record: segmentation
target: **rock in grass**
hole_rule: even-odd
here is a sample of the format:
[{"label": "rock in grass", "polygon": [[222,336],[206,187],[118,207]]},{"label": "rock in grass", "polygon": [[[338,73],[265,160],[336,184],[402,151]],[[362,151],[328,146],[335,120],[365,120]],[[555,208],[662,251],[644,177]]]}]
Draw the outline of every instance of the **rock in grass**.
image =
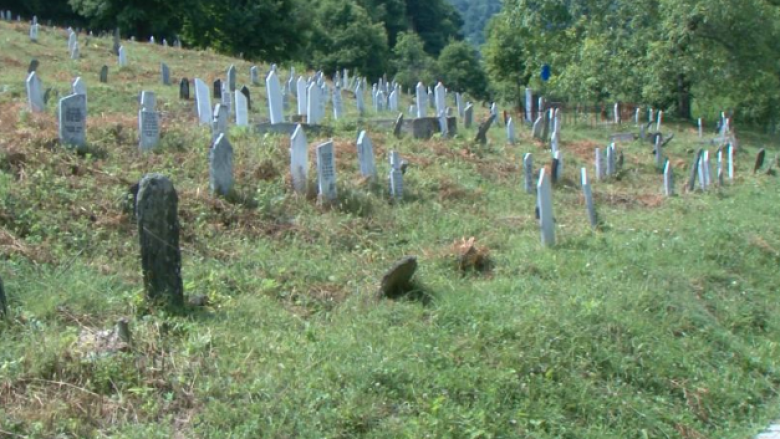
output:
[{"label": "rock in grass", "polygon": [[418,265],[416,256],[407,256],[397,262],[386,272],[381,281],[380,289],[377,294],[377,299],[390,298],[397,298],[409,292],[411,288],[411,280],[415,273]]}]

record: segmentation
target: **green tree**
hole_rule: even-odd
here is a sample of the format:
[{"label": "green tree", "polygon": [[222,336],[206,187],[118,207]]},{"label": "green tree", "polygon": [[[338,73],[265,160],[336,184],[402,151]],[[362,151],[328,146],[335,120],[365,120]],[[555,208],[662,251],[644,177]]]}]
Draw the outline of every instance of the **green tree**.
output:
[{"label": "green tree", "polygon": [[485,40],[485,33],[489,20],[501,10],[501,0],[449,0],[462,17],[464,23],[462,31],[466,39],[473,44],[478,45],[484,44]]},{"label": "green tree", "polygon": [[417,33],[409,32],[399,34],[397,42],[393,50],[393,66],[396,73],[395,80],[403,86],[409,88],[413,87],[419,82],[429,84],[435,81],[435,75],[432,70],[434,66],[434,60],[424,51],[424,43]]},{"label": "green tree", "polygon": [[191,3],[183,0],[68,0],[74,11],[87,19],[90,27],[94,29],[112,29],[119,26],[123,34],[135,36],[140,39],[147,39],[152,36],[160,38],[165,37],[172,38],[181,27],[181,11]]},{"label": "green tree", "polygon": [[450,39],[462,39],[461,29],[463,25],[462,19],[454,7],[444,0],[406,0],[406,9],[412,30],[419,34],[425,44],[425,50],[436,57],[448,43]]},{"label": "green tree", "polygon": [[488,100],[487,87],[487,77],[478,57],[476,50],[470,43],[463,41],[452,41],[442,51],[437,61],[437,68],[440,79],[448,88],[458,91],[470,93],[474,97],[484,100]]},{"label": "green tree", "polygon": [[388,45],[386,30],[381,23],[373,23],[366,10],[355,2],[350,0],[321,0],[315,8],[314,19],[315,31],[308,50],[311,58],[310,65],[331,73],[338,69],[347,68],[373,79],[379,78],[386,72],[389,65],[390,51]]}]

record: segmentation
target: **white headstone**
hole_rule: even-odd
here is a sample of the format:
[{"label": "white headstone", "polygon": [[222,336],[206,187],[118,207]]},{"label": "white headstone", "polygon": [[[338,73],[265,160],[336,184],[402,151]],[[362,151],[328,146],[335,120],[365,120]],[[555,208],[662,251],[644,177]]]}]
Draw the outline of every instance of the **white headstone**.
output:
[{"label": "white headstone", "polygon": [[68,52],[70,55],[73,51],[77,43],[77,36],[74,31],[70,31],[68,37]]},{"label": "white headstone", "polygon": [[78,43],[79,42],[76,42],[70,54],[71,60],[78,60],[80,57],[80,47]]},{"label": "white headstone", "polygon": [[257,86],[261,85],[260,84],[259,74],[259,70],[257,66],[252,66],[250,69],[250,78],[252,85]]},{"label": "white headstone", "polygon": [[555,230],[553,214],[551,181],[546,169],[542,168],[540,172],[540,176],[537,185],[537,204],[539,212],[539,217],[541,232],[541,241],[543,246],[547,247],[551,247],[555,245]]},{"label": "white headstone", "polygon": [[363,116],[365,112],[364,89],[362,84],[359,80],[355,90],[356,102],[356,106],[359,116]]},{"label": "white headstone", "polygon": [[38,41],[39,31],[39,25],[36,23],[31,25],[29,35],[30,39],[33,43]]},{"label": "white headstone", "polygon": [[703,136],[703,122],[702,118],[699,118],[698,121],[698,137],[701,139]]},{"label": "white headstone", "polygon": [[416,87],[416,95],[417,117],[422,118],[427,117],[428,97],[426,89],[424,85],[420,82]]},{"label": "white headstone", "polygon": [[516,141],[515,134],[514,120],[510,117],[507,122],[506,127],[507,135],[507,139],[510,144],[514,145]]},{"label": "white headstone", "polygon": [[551,137],[551,150],[553,155],[555,155],[558,151],[559,153],[559,133],[553,129]]},{"label": "white headstone", "polygon": [[226,107],[222,104],[216,104],[213,112],[212,119],[212,139],[217,139],[221,134],[225,134],[227,132],[229,115]]},{"label": "white headstone", "polygon": [[297,94],[297,99],[298,115],[303,116],[307,115],[307,109],[308,105],[307,96],[307,82],[302,76],[298,78],[296,86]]},{"label": "white headstone", "polygon": [[390,94],[389,99],[389,110],[393,112],[397,112],[398,110],[398,92],[397,90],[393,90]]},{"label": "white headstone", "polygon": [[339,120],[342,116],[343,111],[342,94],[342,90],[340,86],[335,86],[333,90],[332,105],[333,103],[333,116],[334,120]]},{"label": "white headstone", "polygon": [[316,83],[312,83],[307,90],[307,123],[311,125],[319,124],[321,120],[321,89]]},{"label": "white headstone", "polygon": [[337,200],[336,170],[334,150],[334,145],[332,141],[319,145],[316,149],[318,180],[318,188],[321,201],[326,202]]},{"label": "white headstone", "polygon": [[616,166],[616,152],[614,143],[608,147],[607,152],[607,156],[606,171],[607,177],[612,177],[617,173]]},{"label": "white headstone", "polygon": [[35,112],[43,112],[45,109],[45,105],[43,96],[42,84],[35,70],[28,75],[26,82],[26,87],[30,111]]},{"label": "white headstone", "polygon": [[461,93],[456,93],[455,95],[456,105],[459,117],[462,118],[465,116],[465,109]]},{"label": "white headstone", "polygon": [[159,141],[160,133],[159,121],[157,112],[153,111],[147,111],[143,109],[139,111],[139,148],[141,152],[144,152],[152,149],[156,147]]},{"label": "white headstone", "polygon": [[734,147],[730,142],[728,145],[728,178],[730,182],[733,182],[734,178]]},{"label": "white headstone", "polygon": [[308,145],[305,133],[301,124],[298,124],[291,138],[290,155],[292,185],[295,191],[299,193],[306,193],[308,173]]},{"label": "white headstone", "polygon": [[663,118],[663,114],[664,112],[659,110],[658,112],[657,121],[656,132],[660,133],[661,131]]},{"label": "white headstone", "polygon": [[436,110],[437,114],[442,114],[446,109],[446,97],[447,93],[445,87],[440,81],[435,88],[435,98]]},{"label": "white headstone", "polygon": [[557,166],[554,170],[555,172],[553,180],[559,182],[563,175],[563,169],[564,165],[562,152],[557,150],[554,154],[554,158],[557,162]]},{"label": "white headstone", "polygon": [[234,65],[231,65],[228,69],[226,73],[227,83],[229,93],[235,92],[237,88],[236,69]]},{"label": "white headstone", "polygon": [[723,148],[719,148],[717,154],[717,184],[722,187],[724,184],[724,167]]},{"label": "white headstone", "polygon": [[525,189],[526,193],[530,194],[534,194],[534,176],[533,161],[533,157],[531,153],[526,153],[523,159],[523,163],[525,182]]},{"label": "white headstone", "polygon": [[390,173],[389,177],[390,187],[390,193],[393,198],[400,199],[403,197],[403,172],[401,168],[402,161],[397,151],[390,151]]},{"label": "white headstone", "polygon": [[357,141],[357,152],[360,171],[362,176],[376,180],[377,172],[375,164],[375,159],[372,142],[365,131],[361,131]]},{"label": "white headstone", "polygon": [[595,173],[598,181],[605,179],[605,169],[603,160],[603,156],[601,153],[600,148],[595,148]]},{"label": "white headstone", "polygon": [[669,160],[667,160],[664,169],[664,192],[665,196],[670,197],[674,195],[674,178],[673,169]]},{"label": "white headstone", "polygon": [[86,145],[86,96],[74,94],[63,98],[59,102],[59,136],[60,140],[63,145],[70,145],[78,147],[82,147]]},{"label": "white headstone", "polygon": [[613,111],[614,121],[615,124],[619,124],[621,123],[620,112],[620,108],[619,103],[615,103]]},{"label": "white headstone", "polygon": [[656,139],[654,151],[655,157],[655,161],[657,168],[661,168],[664,162],[663,153],[663,149],[662,136],[658,135],[660,136],[656,136]]},{"label": "white headstone", "polygon": [[581,170],[581,182],[583,193],[585,199],[588,216],[591,227],[595,229],[598,225],[597,216],[593,199],[591,185],[587,174],[587,170],[584,166]]},{"label": "white headstone", "polygon": [[464,126],[466,129],[470,129],[473,123],[473,105],[470,103],[468,103],[465,108],[464,113]]},{"label": "white headstone", "polygon": [[269,112],[271,124],[279,124],[284,122],[284,111],[282,91],[280,82],[276,73],[271,71],[266,78],[266,88],[269,108]]},{"label": "white headstone", "polygon": [[118,66],[121,68],[126,67],[128,64],[126,51],[124,47],[125,46],[120,46],[119,50],[118,59]]},{"label": "white headstone", "polygon": [[86,86],[84,81],[81,77],[77,77],[72,84],[72,92],[73,94],[77,94],[84,95],[85,97],[85,104],[87,101],[87,91]]},{"label": "white headstone", "polygon": [[229,194],[233,187],[234,182],[233,171],[233,149],[228,140],[226,134],[220,134],[210,149],[209,154],[209,186],[212,193],[218,195],[225,196]]},{"label": "white headstone", "polygon": [[212,120],[211,104],[209,88],[201,79],[195,78],[194,81],[195,86],[196,108],[200,124],[210,124]]},{"label": "white headstone", "polygon": [[707,191],[710,185],[711,179],[711,172],[709,151],[705,150],[699,162],[699,178],[700,186],[703,191]]},{"label": "white headstone", "polygon": [[375,96],[375,110],[377,113],[385,111],[385,106],[386,98],[384,93],[382,90],[378,90]]},{"label": "white headstone", "polygon": [[249,125],[249,116],[248,101],[246,97],[239,89],[234,92],[235,98],[235,120],[236,126],[241,126],[241,127]]}]

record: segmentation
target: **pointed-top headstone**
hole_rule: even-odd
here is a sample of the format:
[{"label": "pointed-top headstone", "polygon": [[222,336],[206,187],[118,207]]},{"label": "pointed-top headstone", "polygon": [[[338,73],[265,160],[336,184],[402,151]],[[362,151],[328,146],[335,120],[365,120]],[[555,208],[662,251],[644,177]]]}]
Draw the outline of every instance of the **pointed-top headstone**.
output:
[{"label": "pointed-top headstone", "polygon": [[416,97],[417,117],[422,118],[427,117],[428,96],[426,88],[422,82],[419,82],[416,87]]},{"label": "pointed-top headstone", "polygon": [[43,95],[42,84],[36,72],[33,72],[28,75],[26,82],[26,86],[29,108],[33,112],[44,112],[45,106]]},{"label": "pointed-top headstone", "polygon": [[298,124],[291,138],[290,155],[292,185],[294,190],[299,193],[305,193],[307,184],[308,174],[308,145],[306,136],[304,131],[302,125]]},{"label": "pointed-top headstone", "polygon": [[555,245],[555,233],[552,200],[552,190],[550,178],[545,168],[542,167],[537,185],[537,206],[539,213],[539,217],[541,233],[541,241],[543,246],[547,247],[551,247]]},{"label": "pointed-top headstone", "polygon": [[234,65],[231,65],[228,69],[226,73],[228,90],[231,93],[235,91],[237,87],[236,82],[237,82],[236,77],[236,69]]},{"label": "pointed-top headstone", "polygon": [[194,79],[196,103],[196,111],[200,124],[210,124],[212,120],[211,100],[208,86],[199,77]]},{"label": "pointed-top headstone", "polygon": [[375,160],[372,142],[365,131],[361,131],[357,141],[357,152],[360,171],[362,176],[367,178],[376,179],[377,173],[375,164]]},{"label": "pointed-top headstone", "polygon": [[59,137],[62,144],[68,146],[73,146],[77,148],[86,146],[86,96],[74,94],[63,98],[59,101]]},{"label": "pointed-top headstone", "polygon": [[335,201],[337,198],[336,171],[334,144],[330,141],[320,145],[316,149],[319,195],[321,201],[327,203]]},{"label": "pointed-top headstone", "polygon": [[213,194],[224,196],[228,195],[231,191],[234,183],[233,176],[233,149],[225,134],[220,134],[215,141],[209,152],[209,165],[210,189]]},{"label": "pointed-top headstone", "polygon": [[266,79],[266,87],[270,118],[271,124],[279,124],[284,122],[284,116],[283,97],[280,83],[276,72],[272,71],[268,75]]}]

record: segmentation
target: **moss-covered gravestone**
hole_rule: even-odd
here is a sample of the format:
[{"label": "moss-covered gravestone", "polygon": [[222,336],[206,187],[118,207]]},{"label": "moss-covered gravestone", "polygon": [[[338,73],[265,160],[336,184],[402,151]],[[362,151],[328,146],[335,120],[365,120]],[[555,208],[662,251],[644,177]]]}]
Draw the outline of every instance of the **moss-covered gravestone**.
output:
[{"label": "moss-covered gravestone", "polygon": [[179,244],[178,197],[172,182],[167,177],[157,174],[149,174],[144,177],[139,184],[136,210],[141,252],[142,269],[146,296],[150,302],[162,302],[169,305],[182,306],[184,301],[181,273],[181,254]]}]

